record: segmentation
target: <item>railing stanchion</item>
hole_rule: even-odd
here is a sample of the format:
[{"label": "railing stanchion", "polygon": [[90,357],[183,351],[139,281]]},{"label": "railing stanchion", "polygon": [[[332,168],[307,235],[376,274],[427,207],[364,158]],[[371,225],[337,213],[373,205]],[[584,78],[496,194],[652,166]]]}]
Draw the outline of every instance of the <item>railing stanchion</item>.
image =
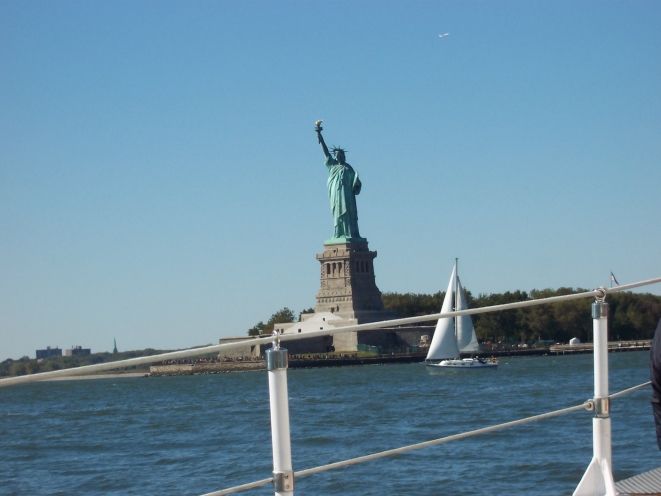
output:
[{"label": "railing stanchion", "polygon": [[593,423],[593,457],[573,496],[616,496],[616,491],[612,473],[611,430],[610,407],[608,377],[608,305],[605,301],[606,292],[603,288],[592,305],[594,360],[594,397],[591,403],[594,412]]},{"label": "railing stanchion", "polygon": [[276,496],[294,496],[294,476],[292,464],[287,379],[288,357],[286,349],[280,347],[276,331],[274,334],[273,347],[266,351],[266,361],[268,373],[273,461],[273,483]]}]

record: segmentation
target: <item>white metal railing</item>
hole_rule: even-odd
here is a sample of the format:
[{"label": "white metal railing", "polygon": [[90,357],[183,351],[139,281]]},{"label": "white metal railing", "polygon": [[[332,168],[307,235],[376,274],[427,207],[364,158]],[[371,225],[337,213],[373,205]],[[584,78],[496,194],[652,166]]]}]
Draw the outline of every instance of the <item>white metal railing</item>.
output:
[{"label": "white metal railing", "polygon": [[[452,441],[479,435],[584,409],[594,411],[593,426],[593,457],[573,496],[616,496],[611,465],[611,443],[610,400],[641,388],[650,383],[644,384],[610,395],[608,391],[608,357],[607,334],[608,305],[605,301],[607,294],[636,288],[661,282],[661,277],[606,289],[602,288],[580,293],[450,312],[313,331],[303,334],[281,335],[276,333],[272,336],[232,343],[228,343],[75,368],[9,378],[0,379],[0,387],[64,376],[88,375],[103,371],[173,359],[186,358],[253,345],[272,342],[274,346],[266,352],[270,399],[273,455],[273,477],[210,493],[204,496],[217,496],[239,492],[273,483],[276,496],[293,496],[295,477],[303,477],[333,469],[377,459]],[[357,331],[364,331],[397,326],[463,315],[472,315],[579,299],[593,296],[595,300],[592,306],[594,355],[594,397],[581,404],[563,409],[480,429],[330,464],[297,472],[292,468],[287,387],[287,350],[280,347],[280,342]]]},{"label": "white metal railing", "polygon": [[[399,455],[414,451],[452,442],[492,433],[527,424],[582,411],[594,411],[594,400],[587,400],[580,404],[524,418],[431,440],[366,455],[298,471],[293,474],[296,480],[316,474]],[[208,493],[201,496],[223,496],[243,492],[248,490],[266,486],[274,481],[272,477]],[[650,381],[625,389],[609,396],[610,399],[615,399],[642,389],[650,385]]]}]

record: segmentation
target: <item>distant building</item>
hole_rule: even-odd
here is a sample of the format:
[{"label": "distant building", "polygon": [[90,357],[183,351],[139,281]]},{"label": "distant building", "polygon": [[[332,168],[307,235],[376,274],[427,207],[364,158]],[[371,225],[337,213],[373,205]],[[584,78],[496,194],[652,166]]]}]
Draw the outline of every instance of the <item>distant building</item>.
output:
[{"label": "distant building", "polygon": [[[435,326],[403,326],[395,328],[383,328],[366,331],[356,331],[330,336],[323,336],[287,341],[283,346],[292,354],[340,352],[353,352],[376,348],[380,354],[403,353],[409,353],[418,352],[422,342],[424,347],[423,336],[427,336],[428,342],[434,330]],[[355,325],[359,323],[357,319],[348,319],[340,317],[338,312],[302,313],[300,322],[286,323],[274,323],[274,330],[282,335],[297,334],[303,335],[310,331],[318,331],[331,330],[335,328]],[[393,316],[384,312],[384,320]],[[262,346],[269,348],[270,344]]]},{"label": "distant building", "polygon": [[91,353],[91,349],[87,348],[83,348],[80,346],[75,346],[70,349],[65,349],[64,352],[64,356],[75,356],[90,355]]},{"label": "distant building", "polygon": [[257,359],[260,355],[260,346],[258,345],[250,344],[254,337],[236,337],[232,338],[219,338],[219,344],[233,343],[246,341],[245,346],[227,351],[221,351],[218,355],[218,360],[253,359]]},{"label": "distant building", "polygon": [[43,359],[53,357],[59,357],[63,354],[61,349],[57,347],[53,348],[49,346],[45,349],[40,349],[36,350],[36,359]]}]

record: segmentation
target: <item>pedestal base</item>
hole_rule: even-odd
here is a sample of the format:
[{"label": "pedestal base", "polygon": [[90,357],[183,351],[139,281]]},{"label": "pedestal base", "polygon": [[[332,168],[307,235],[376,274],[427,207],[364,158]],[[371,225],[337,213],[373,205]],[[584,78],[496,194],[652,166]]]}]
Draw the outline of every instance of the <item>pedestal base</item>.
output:
[{"label": "pedestal base", "polygon": [[369,250],[367,240],[360,239],[340,242],[328,242],[324,244],[324,251],[316,256],[321,266],[320,288],[316,298],[315,312],[331,312],[344,319],[355,319],[360,323],[380,320],[383,315],[383,304],[381,294],[375,282],[373,261],[378,252]]}]

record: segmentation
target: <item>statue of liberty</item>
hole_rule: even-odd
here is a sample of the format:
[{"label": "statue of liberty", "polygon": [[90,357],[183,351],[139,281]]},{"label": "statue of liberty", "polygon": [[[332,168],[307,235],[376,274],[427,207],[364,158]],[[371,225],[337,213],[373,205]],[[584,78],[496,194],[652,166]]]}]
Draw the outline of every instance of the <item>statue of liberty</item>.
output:
[{"label": "statue of liberty", "polygon": [[334,221],[334,235],[327,243],[339,243],[359,240],[364,241],[359,235],[356,196],[361,192],[361,183],[357,174],[351,166],[345,160],[345,150],[335,146],[332,151],[333,155],[329,151],[321,133],[322,129],[320,120],[315,122],[315,129],[325,157],[329,176],[327,182],[328,193],[331,211]]}]

